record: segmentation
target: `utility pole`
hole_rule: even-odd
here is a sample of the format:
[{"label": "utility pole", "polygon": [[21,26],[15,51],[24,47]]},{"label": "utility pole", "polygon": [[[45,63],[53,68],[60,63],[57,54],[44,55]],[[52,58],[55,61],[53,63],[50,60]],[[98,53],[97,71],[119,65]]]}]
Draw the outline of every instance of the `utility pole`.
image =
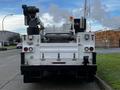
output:
[{"label": "utility pole", "polygon": [[84,18],[86,18],[87,14],[87,0],[85,0],[84,3]]}]

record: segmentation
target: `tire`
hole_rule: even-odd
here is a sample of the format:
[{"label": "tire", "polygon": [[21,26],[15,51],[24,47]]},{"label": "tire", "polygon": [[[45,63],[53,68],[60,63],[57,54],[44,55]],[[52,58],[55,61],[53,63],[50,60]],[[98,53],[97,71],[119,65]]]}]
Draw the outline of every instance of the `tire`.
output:
[{"label": "tire", "polygon": [[25,74],[23,77],[24,84],[25,83],[31,83],[36,82],[40,82],[43,77],[43,73],[42,71],[39,75],[33,74]]},{"label": "tire", "polygon": [[23,79],[24,83],[31,83],[33,81],[33,77],[28,75],[24,75]]},{"label": "tire", "polygon": [[95,75],[88,75],[87,78],[88,83],[89,82],[93,82],[95,79]]}]

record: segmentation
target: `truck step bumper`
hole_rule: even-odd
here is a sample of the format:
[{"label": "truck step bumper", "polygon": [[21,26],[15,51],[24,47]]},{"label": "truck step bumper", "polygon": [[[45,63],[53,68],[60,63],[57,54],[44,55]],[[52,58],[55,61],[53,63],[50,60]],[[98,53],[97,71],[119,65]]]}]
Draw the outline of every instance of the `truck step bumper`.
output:
[{"label": "truck step bumper", "polygon": [[97,69],[97,66],[95,65],[76,65],[72,66],[74,65],[69,65],[65,66],[64,64],[64,66],[60,66],[56,65],[55,66],[47,65],[31,66],[25,65],[21,65],[21,74],[24,74],[22,75],[29,73],[37,73],[35,74],[39,73],[38,74],[42,71],[48,71],[52,72],[57,71],[63,71],[68,72],[66,71],[71,72],[78,72],[82,74],[87,73],[97,74],[96,73]]}]

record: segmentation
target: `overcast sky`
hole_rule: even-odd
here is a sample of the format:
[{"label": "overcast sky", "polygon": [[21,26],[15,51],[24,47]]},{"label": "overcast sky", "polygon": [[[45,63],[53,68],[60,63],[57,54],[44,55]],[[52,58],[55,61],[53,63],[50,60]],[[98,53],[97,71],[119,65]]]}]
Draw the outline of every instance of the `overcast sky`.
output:
[{"label": "overcast sky", "polygon": [[[45,22],[45,26],[49,24],[52,25],[54,25],[56,22],[58,26],[63,24],[65,22],[65,18],[66,18],[71,15],[72,15],[75,17],[79,17],[83,15],[82,9],[83,7],[84,0],[0,0],[0,31],[1,29],[1,23],[4,16],[8,14],[15,14],[12,16],[10,16],[5,19],[4,24],[5,30],[18,32],[22,34],[26,32],[24,24],[24,18],[22,14],[22,10],[21,5],[24,4],[30,5],[34,5],[38,7],[39,7],[40,11],[40,16],[43,22],[44,24]],[[116,28],[120,27],[120,0],[90,0],[91,8],[91,14],[89,18],[89,22],[91,23],[93,31],[102,29],[105,27],[112,28]]]}]

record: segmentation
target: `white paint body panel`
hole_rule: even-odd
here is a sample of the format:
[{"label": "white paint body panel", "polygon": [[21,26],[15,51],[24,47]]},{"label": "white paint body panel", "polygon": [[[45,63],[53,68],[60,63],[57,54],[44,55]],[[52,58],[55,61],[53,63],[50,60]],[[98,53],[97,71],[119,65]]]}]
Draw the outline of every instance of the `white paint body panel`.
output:
[{"label": "white paint body panel", "polygon": [[[82,65],[84,55],[85,56],[89,56],[89,61],[90,63],[88,64],[92,64],[92,52],[85,52],[84,48],[87,47],[95,47],[95,35],[93,39],[91,36],[92,35],[94,35],[94,33],[86,32],[82,32],[84,33],[78,33],[76,36],[76,42],[64,43],[41,43],[41,39],[40,35],[35,35],[31,36],[34,38],[31,40],[30,41],[28,36],[25,36],[22,38],[23,42],[23,47],[22,52],[24,52],[25,52],[25,59],[25,64],[32,65]],[[33,51],[28,51],[26,52],[24,51],[24,47],[29,47],[27,48],[32,47],[33,49]],[[90,37],[89,40],[85,40],[84,35],[89,33]],[[65,62],[65,64],[53,64],[53,62]],[[93,53],[95,51],[94,49]]]}]

